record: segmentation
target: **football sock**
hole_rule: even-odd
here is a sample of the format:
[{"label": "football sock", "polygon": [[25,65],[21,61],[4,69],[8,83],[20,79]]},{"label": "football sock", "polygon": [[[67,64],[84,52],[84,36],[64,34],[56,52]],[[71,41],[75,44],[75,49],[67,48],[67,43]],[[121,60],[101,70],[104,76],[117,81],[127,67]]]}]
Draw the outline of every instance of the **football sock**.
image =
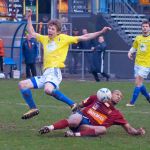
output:
[{"label": "football sock", "polygon": [[86,130],[85,130],[75,133],[75,136],[96,136],[95,130],[93,129],[88,129]]},{"label": "football sock", "polygon": [[69,105],[70,106],[72,106],[74,103],[71,99],[66,96],[58,90],[56,89],[55,88],[52,92],[52,96],[61,101]]},{"label": "football sock", "polygon": [[36,106],[32,97],[32,94],[30,89],[22,89],[20,90],[22,95],[22,96],[28,105],[30,109],[36,108]]},{"label": "football sock", "polygon": [[146,88],[143,84],[140,89],[143,96],[144,95],[149,102],[150,100],[150,96],[146,89]]},{"label": "football sock", "polygon": [[54,130],[61,129],[63,129],[69,126],[69,124],[67,120],[65,119],[63,120],[61,120],[53,124],[54,128]]},{"label": "football sock", "polygon": [[140,88],[142,87],[135,87],[134,90],[132,98],[130,102],[130,104],[134,104],[137,99],[140,92]]}]

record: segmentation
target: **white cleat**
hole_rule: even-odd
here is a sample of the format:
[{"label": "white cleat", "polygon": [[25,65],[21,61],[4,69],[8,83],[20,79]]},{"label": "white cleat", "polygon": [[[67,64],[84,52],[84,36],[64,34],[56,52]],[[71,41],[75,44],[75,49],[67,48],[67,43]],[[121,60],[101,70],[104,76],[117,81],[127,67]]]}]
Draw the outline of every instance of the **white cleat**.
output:
[{"label": "white cleat", "polygon": [[66,131],[64,136],[67,137],[74,137],[75,135],[72,131],[68,130],[69,131]]},{"label": "white cleat", "polygon": [[129,103],[125,105],[128,107],[134,107],[136,105],[132,104]]}]

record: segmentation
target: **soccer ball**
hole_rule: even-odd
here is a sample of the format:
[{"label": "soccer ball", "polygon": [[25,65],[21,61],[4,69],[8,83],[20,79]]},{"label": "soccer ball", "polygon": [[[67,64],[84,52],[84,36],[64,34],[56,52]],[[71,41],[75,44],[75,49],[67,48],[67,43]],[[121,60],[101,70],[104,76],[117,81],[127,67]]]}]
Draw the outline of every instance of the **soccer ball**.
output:
[{"label": "soccer ball", "polygon": [[0,78],[3,79],[5,78],[5,74],[4,73],[0,73]]},{"label": "soccer ball", "polygon": [[107,88],[102,88],[97,91],[97,96],[98,100],[102,102],[106,102],[110,100],[112,96],[111,91]]}]

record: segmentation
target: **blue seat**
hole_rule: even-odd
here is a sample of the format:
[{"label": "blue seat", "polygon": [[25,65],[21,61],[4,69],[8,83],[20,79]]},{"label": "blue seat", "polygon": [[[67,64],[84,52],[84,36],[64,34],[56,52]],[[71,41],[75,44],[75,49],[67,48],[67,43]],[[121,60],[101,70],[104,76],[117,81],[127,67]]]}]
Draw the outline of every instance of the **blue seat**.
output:
[{"label": "blue seat", "polygon": [[7,65],[13,65],[11,66],[16,65],[15,61],[12,59],[14,58],[4,57],[4,64]]},{"label": "blue seat", "polygon": [[10,66],[9,67],[9,72],[6,73],[6,75],[12,78],[12,71],[15,67],[16,69],[16,64],[14,60],[13,59],[13,58],[8,57],[4,57],[4,65]]}]

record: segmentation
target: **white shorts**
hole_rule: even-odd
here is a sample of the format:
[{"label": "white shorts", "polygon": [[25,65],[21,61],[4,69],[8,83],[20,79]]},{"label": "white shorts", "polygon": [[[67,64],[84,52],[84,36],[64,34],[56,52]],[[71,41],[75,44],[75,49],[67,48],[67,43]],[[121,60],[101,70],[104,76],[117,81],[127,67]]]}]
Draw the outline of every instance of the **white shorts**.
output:
[{"label": "white shorts", "polygon": [[134,67],[134,75],[135,77],[139,76],[143,78],[147,78],[147,77],[150,72],[150,68],[140,66],[136,65]]},{"label": "white shorts", "polygon": [[45,84],[46,83],[48,82],[54,85],[55,88],[59,88],[59,84],[60,84],[62,80],[62,76],[61,71],[59,68],[49,68],[45,70],[42,76],[36,76],[32,78],[31,79],[32,82],[34,86],[34,88],[43,88]]}]

